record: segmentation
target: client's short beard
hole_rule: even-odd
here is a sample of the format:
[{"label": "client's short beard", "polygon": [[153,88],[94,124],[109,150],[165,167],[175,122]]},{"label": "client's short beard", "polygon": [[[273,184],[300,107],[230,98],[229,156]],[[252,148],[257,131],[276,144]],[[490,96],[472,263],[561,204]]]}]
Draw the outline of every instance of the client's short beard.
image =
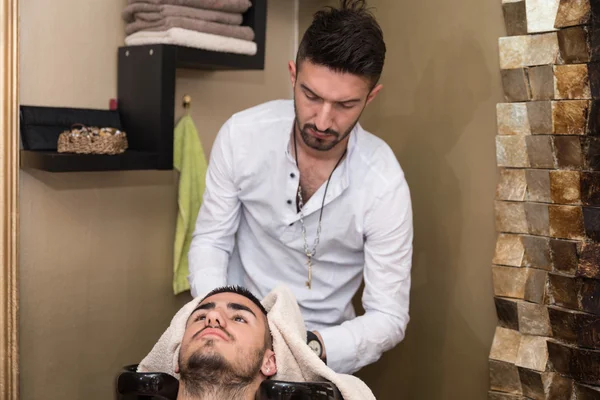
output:
[{"label": "client's short beard", "polygon": [[209,354],[198,352],[193,353],[185,363],[181,365],[180,377],[183,384],[185,392],[191,397],[201,397],[211,393],[215,394],[220,393],[227,394],[222,398],[242,398],[243,393],[259,374],[262,364],[265,349],[254,352],[252,361],[244,368],[240,368],[236,371],[233,365],[224,359],[223,356],[217,353]]}]

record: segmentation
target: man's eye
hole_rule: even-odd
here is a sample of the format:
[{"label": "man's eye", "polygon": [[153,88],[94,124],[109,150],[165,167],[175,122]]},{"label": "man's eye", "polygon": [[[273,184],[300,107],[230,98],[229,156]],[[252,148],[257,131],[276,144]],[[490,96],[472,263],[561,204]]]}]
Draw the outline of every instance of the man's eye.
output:
[{"label": "man's eye", "polygon": [[205,320],[203,319],[205,319],[205,315],[201,314],[200,314],[196,317],[195,321]]},{"label": "man's eye", "polygon": [[307,98],[308,99],[311,101],[315,101],[319,100],[319,98],[314,96],[308,95],[310,94],[305,94],[305,95]]},{"label": "man's eye", "polygon": [[353,108],[354,105],[352,104],[348,105],[350,104],[339,103],[338,105],[342,108],[345,109],[349,109]]},{"label": "man's eye", "polygon": [[241,316],[236,316],[232,319],[234,319],[234,321],[244,323],[248,322]]}]

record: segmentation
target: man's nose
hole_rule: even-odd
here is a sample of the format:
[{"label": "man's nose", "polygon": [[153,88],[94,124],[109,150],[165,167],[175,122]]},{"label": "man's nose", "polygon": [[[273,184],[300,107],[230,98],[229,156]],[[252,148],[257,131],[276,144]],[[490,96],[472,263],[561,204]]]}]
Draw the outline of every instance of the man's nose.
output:
[{"label": "man's nose", "polygon": [[315,121],[315,125],[318,131],[324,132],[332,126],[332,108],[331,104],[324,102],[319,112]]},{"label": "man's nose", "polygon": [[207,326],[214,327],[220,327],[224,328],[227,324],[226,320],[221,313],[217,310],[210,310],[207,314],[205,320]]}]

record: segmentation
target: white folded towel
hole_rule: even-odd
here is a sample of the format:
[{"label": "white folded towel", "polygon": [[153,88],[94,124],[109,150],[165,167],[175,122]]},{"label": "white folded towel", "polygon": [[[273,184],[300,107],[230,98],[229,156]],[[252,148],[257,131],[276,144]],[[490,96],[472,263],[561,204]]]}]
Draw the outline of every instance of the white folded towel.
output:
[{"label": "white folded towel", "polygon": [[156,44],[169,44],[201,49],[212,51],[248,55],[255,55],[257,52],[257,44],[254,42],[212,34],[194,31],[180,28],[171,28],[167,30],[155,32],[151,31],[140,31],[130,35],[125,38],[125,45],[130,46]]},{"label": "white folded towel", "polygon": [[[306,328],[297,302],[293,294],[287,287],[282,285],[277,287],[263,299],[262,304],[268,312],[268,320],[273,340],[273,348],[275,353],[277,366],[277,374],[271,378],[277,380],[300,382],[313,381],[329,381],[337,386],[345,400],[370,400],[376,398],[365,383],[352,375],[338,374],[325,365],[306,343]],[[175,371],[177,365],[180,346],[185,330],[185,323],[197,305],[201,301],[201,297],[197,297],[184,306],[173,318],[170,325],[150,352],[140,363],[138,367],[138,372],[164,372],[179,378]]]}]

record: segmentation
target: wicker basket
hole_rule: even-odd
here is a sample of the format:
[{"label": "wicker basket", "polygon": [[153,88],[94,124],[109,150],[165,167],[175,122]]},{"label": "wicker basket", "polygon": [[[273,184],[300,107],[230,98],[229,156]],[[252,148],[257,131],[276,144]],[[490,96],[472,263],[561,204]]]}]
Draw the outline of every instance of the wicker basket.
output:
[{"label": "wicker basket", "polygon": [[[123,153],[128,147],[127,137],[125,132],[110,128],[87,127],[79,124],[73,126],[71,130],[62,132],[58,139],[57,152],[62,153],[93,154],[105,154],[114,155]],[[78,126],[81,128],[74,128]]]}]

